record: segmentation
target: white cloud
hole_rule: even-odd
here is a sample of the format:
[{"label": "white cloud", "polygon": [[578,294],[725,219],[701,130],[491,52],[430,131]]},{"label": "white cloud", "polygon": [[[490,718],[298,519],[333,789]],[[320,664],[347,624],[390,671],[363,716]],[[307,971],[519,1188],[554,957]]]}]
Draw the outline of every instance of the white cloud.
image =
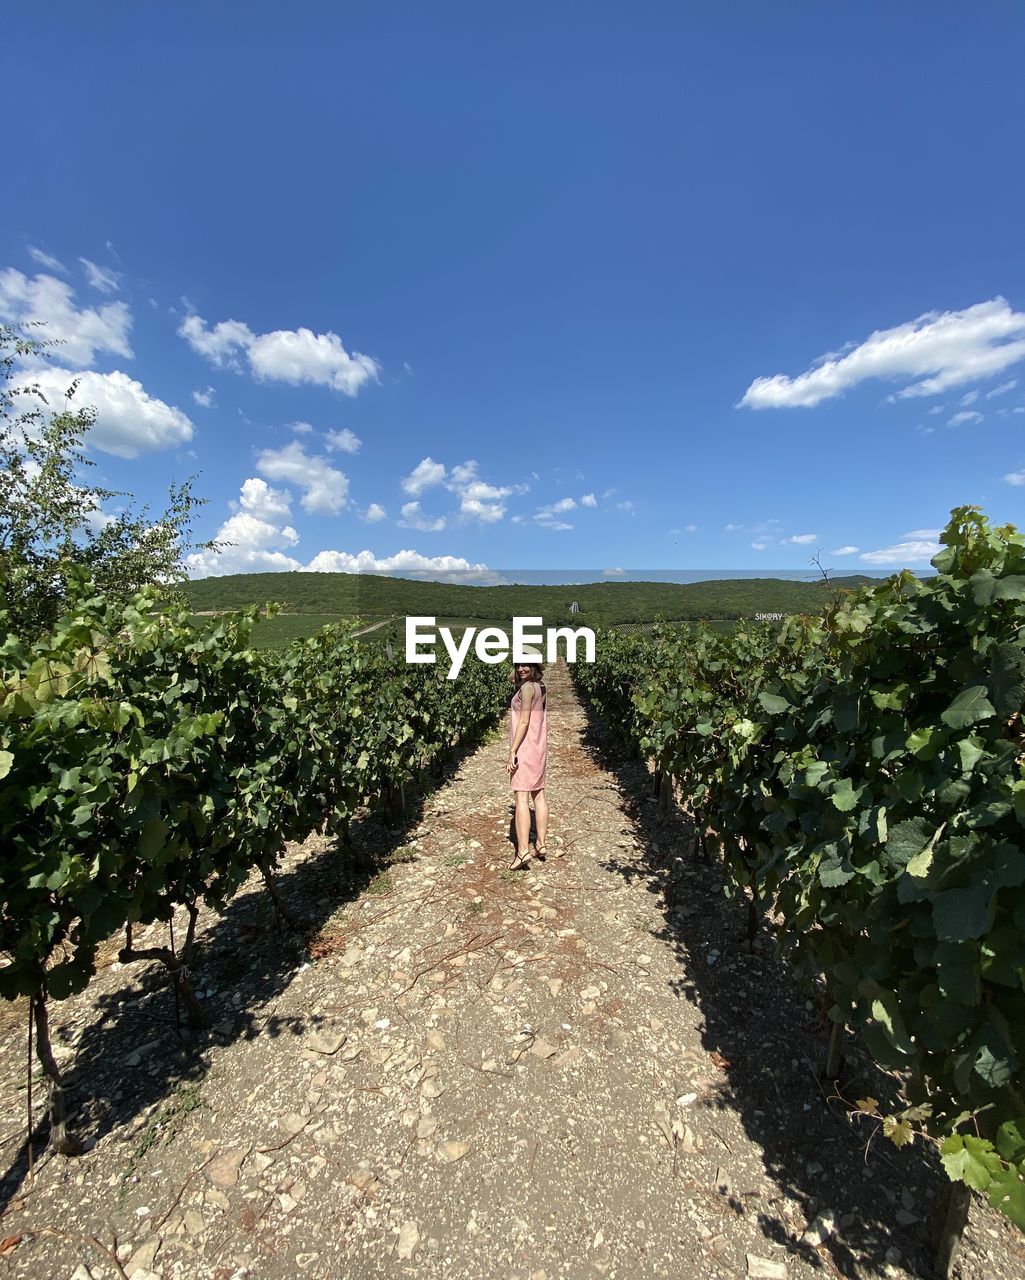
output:
[{"label": "white cloud", "polygon": [[278,380],[294,385],[305,383],[328,386],[349,396],[355,396],[366,381],[377,378],[379,366],[371,357],[355,352],[350,355],[345,349],[339,337],[332,332],[317,334],[305,327],[295,331],[279,331],[257,336],[248,350],[251,367],[258,378]]},{"label": "white cloud", "polygon": [[306,436],[314,433],[314,428],[311,423],[300,421],[295,421],[290,426],[291,431],[296,435]]},{"label": "white cloud", "polygon": [[929,312],[908,323],[874,333],[860,345],[849,344],[845,351],[826,354],[804,373],[794,378],[781,374],[754,379],[738,404],[749,408],[810,407],[838,395],[870,378],[911,381],[897,393],[898,398],[941,394],[949,388],[997,374],[1025,358],[1025,314],[1014,312],[1004,298],[998,297],[957,312]]},{"label": "white cloud", "polygon": [[1013,409],[1013,414],[1025,414],[1025,406],[1018,406]]},{"label": "white cloud", "polygon": [[363,517],[367,521],[373,523],[385,519],[387,514],[383,506],[373,501],[369,505]]},{"label": "white cloud", "polygon": [[782,544],[806,545],[814,543],[818,539],[818,534],[810,534],[794,535],[790,537],[780,539]]},{"label": "white cloud", "polygon": [[83,265],[89,285],[103,293],[112,293],[118,290],[121,278],[119,274],[102,267],[81,256],[78,261]]},{"label": "white cloud", "polygon": [[1025,471],[1006,473],[1003,478],[1005,482],[1013,486],[1020,486],[1025,485]]},{"label": "white cloud", "polygon": [[245,512],[239,512],[228,519],[216,533],[214,541],[233,544],[225,547],[219,552],[208,549],[188,555],[186,561],[190,577],[197,578],[242,573],[293,571],[303,568],[299,561],[283,553],[279,548],[295,546],[299,540],[297,532],[289,526],[283,528]]},{"label": "white cloud", "polygon": [[402,518],[398,523],[403,526],[426,532],[436,532],[445,528],[447,522],[443,516],[432,520],[422,512],[418,501],[413,501],[403,505],[401,512]]},{"label": "white cloud", "polygon": [[685,526],[685,532],[690,533],[697,532],[698,527],[695,523],[690,523]]},{"label": "white cloud", "polygon": [[624,511],[633,512],[635,503],[631,500],[625,500],[616,504],[616,509]]},{"label": "white cloud", "polygon": [[325,436],[326,447],[331,451],[340,451],[354,454],[358,452],[362,442],[350,429],[345,428],[338,430],[329,430]]},{"label": "white cloud", "polygon": [[966,424],[964,423],[978,422],[983,420],[983,415],[976,411],[972,410],[963,410],[952,415],[947,422],[947,426],[956,426]]},{"label": "white cloud", "polygon": [[856,546],[852,545],[848,545],[832,550],[827,554],[831,556],[845,556],[857,553],[860,549]]},{"label": "white cloud", "polygon": [[300,441],[293,441],[281,448],[263,450],[258,457],[257,469],[270,479],[293,484],[304,490],[300,502],[303,508],[310,513],[326,515],[337,515],[346,507],[349,482],[345,474],[331,466],[324,457],[307,454]]},{"label": "white cloud", "polygon": [[769,544],[769,542],[764,540],[755,540],[750,543],[752,548],[757,551],[763,551]]},{"label": "white cloud", "polygon": [[67,274],[67,269],[59,259],[34,246],[29,246],[28,251],[29,256],[37,263],[51,271],[56,271]]},{"label": "white cloud", "polygon": [[30,278],[15,269],[0,270],[0,320],[20,324],[30,321],[43,321],[46,327],[38,336],[46,340],[59,340],[61,344],[56,350],[63,362],[82,367],[92,364],[98,353],[109,353],[130,359],[134,355],[127,340],[132,321],[129,309],[123,302],[110,303],[98,308],[77,309],[72,302],[74,291],[67,283],[45,274]]},{"label": "white cloud", "polygon": [[780,536],[782,525],[775,517],[752,525],[747,525],[735,522],[725,525],[725,531],[730,532],[743,531],[753,536],[756,542],[760,544],[756,549],[763,549]]},{"label": "white cloud", "polygon": [[400,483],[404,491],[414,497],[418,497],[427,488],[440,483],[445,479],[447,473],[445,467],[428,456],[423,459],[413,470],[410,474],[402,479]]},{"label": "white cloud", "polygon": [[290,497],[286,491],[273,489],[261,478],[248,478],[242,485],[238,505],[243,511],[262,521],[269,523],[279,523],[291,517]]},{"label": "white cloud", "polygon": [[938,404],[928,409],[928,414],[934,416],[941,414],[945,408],[945,404]]},{"label": "white cloud", "polygon": [[576,508],[576,501],[571,497],[567,497],[539,508],[534,514],[533,519],[544,527],[556,531],[563,531],[571,529],[572,525],[558,518],[565,513]]},{"label": "white cloud", "polygon": [[907,566],[913,564],[927,564],[942,548],[938,540],[940,529],[920,529],[904,534],[899,542],[889,547],[871,552],[862,553],[858,558],[865,563],[882,566]]},{"label": "white cloud", "polygon": [[964,394],[958,403],[963,407],[967,407],[975,403],[980,394],[978,390],[972,390]]},{"label": "white cloud", "polygon": [[181,410],[147,394],[141,384],[122,372],[105,374],[92,371],[79,372],[48,366],[24,372],[25,383],[38,385],[49,404],[50,411],[59,412],[66,408],[65,395],[73,381],[78,381],[78,388],[69,406],[72,410],[89,406],[96,408],[96,419],[86,438],[87,446],[124,458],[136,458],[140,453],[169,448],[190,441],[193,435],[193,423]]},{"label": "white cloud", "polygon": [[[378,557],[367,548],[355,554],[337,550],[322,550],[305,565],[286,552],[299,543],[299,535],[293,527],[281,523],[289,514],[287,495],[271,488],[258,478],[249,478],[242,484],[239,499],[229,505],[237,510],[222,524],[213,541],[233,544],[220,552],[202,551],[188,555],[187,566],[191,577],[198,578],[248,572],[400,572],[414,577],[483,584],[504,582],[502,576],[481,563],[472,563],[463,558],[445,555],[430,557],[405,549],[390,557]],[[372,504],[367,513],[376,509],[384,514],[377,504]]]},{"label": "white cloud", "polygon": [[213,537],[215,542],[234,544],[219,551],[205,550],[190,554],[186,562],[191,577],[198,578],[238,573],[292,571],[302,568],[301,562],[284,553],[281,549],[297,546],[300,536],[293,527],[284,523],[291,514],[288,494],[270,487],[261,478],[251,477],[242,482],[239,498],[229,504],[235,513],[224,522]]},{"label": "white cloud", "polygon": [[481,479],[478,474],[478,463],[474,460],[468,460],[448,470],[429,456],[421,460],[409,475],[400,481],[403,490],[412,497],[417,498],[428,488],[441,484],[459,498],[458,516],[465,520],[475,520],[487,524],[501,520],[506,511],[505,499],[512,494],[526,492],[529,487],[525,484],[506,486],[494,485]]},{"label": "white cloud", "polygon": [[1018,384],[1018,379],[1014,378],[1004,382],[986,393],[986,399],[992,399],[1008,392],[1016,388]]},{"label": "white cloud", "polygon": [[452,469],[444,486],[460,498],[459,515],[464,519],[473,519],[483,523],[495,523],[505,515],[506,509],[504,499],[513,494],[527,492],[529,487],[525,483],[509,486],[496,486],[481,480],[478,475],[478,463],[474,460],[468,460]]},{"label": "white cloud", "polygon": [[366,381],[377,378],[380,366],[373,358],[357,352],[347,352],[339,336],[332,332],[318,334],[307,328],[256,334],[243,322],[232,320],[222,321],[210,328],[200,316],[192,313],[183,320],[178,332],[196,352],[217,365],[240,369],[240,356],[246,356],[251,371],[257,379],[281,381],[293,385],[306,383],[328,386],[349,396],[355,396]]},{"label": "white cloud", "polygon": [[[558,518],[568,512],[576,509],[578,505],[587,508],[594,508],[598,506],[595,494],[591,493],[582,496],[579,501],[569,496],[538,508],[532,518],[544,527],[557,531],[572,529],[573,525]],[[629,510],[634,506],[631,502],[617,503],[619,509]]]},{"label": "white cloud", "polygon": [[365,549],[356,554],[333,550],[323,551],[316,555],[304,569],[308,572],[339,572],[358,573],[362,572],[401,573],[433,580],[448,580],[458,582],[497,583],[502,581],[501,576],[481,563],[472,564],[463,558],[444,555],[429,557],[408,549],[403,549],[391,556],[379,557]]},{"label": "white cloud", "polygon": [[245,323],[232,320],[224,321],[209,329],[199,315],[186,316],[179,327],[178,332],[198,354],[202,355],[217,367],[229,366],[239,372],[241,368],[236,357],[239,350],[247,349],[255,336]]},{"label": "white cloud", "polygon": [[212,406],[216,394],[214,388],[207,386],[205,390],[194,390],[192,393],[192,398],[194,402],[202,407],[208,408]]},{"label": "white cloud", "polygon": [[483,482],[475,482],[460,491],[460,503],[459,514],[467,518],[475,519],[483,523],[493,523],[501,520],[506,511],[505,505],[498,500],[512,491],[508,488],[492,486]]},{"label": "white cloud", "polygon": [[603,570],[601,575],[605,577],[623,576],[625,574],[625,570],[620,567],[611,567]]}]

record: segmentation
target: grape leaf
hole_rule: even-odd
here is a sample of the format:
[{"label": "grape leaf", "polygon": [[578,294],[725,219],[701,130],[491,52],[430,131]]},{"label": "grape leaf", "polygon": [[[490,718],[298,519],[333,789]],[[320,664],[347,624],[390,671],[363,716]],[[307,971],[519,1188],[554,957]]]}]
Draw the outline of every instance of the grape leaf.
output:
[{"label": "grape leaf", "polygon": [[988,924],[990,891],[986,885],[975,885],[970,887],[947,890],[937,894],[933,901],[933,917],[937,936],[940,940],[957,942],[979,937],[985,932]]},{"label": "grape leaf", "polygon": [[941,714],[940,719],[951,728],[962,729],[996,714],[994,708],[986,696],[987,690],[985,685],[976,685],[963,690]]}]

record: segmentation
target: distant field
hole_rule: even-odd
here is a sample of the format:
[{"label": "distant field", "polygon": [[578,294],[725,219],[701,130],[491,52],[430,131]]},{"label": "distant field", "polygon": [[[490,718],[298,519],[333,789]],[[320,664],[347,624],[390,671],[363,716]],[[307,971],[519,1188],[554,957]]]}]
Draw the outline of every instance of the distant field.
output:
[{"label": "distant field", "polygon": [[[340,615],[332,613],[282,614],[268,618],[262,618],[255,626],[252,637],[254,647],[260,649],[283,649],[296,640],[308,638],[324,627],[342,621]],[[390,635],[394,644],[397,633],[396,624],[379,627],[365,636],[367,642],[384,642]],[[200,623],[211,620],[209,615],[193,614],[193,622]],[[366,625],[372,626],[377,619],[368,619]]]},{"label": "distant field", "polygon": [[[343,620],[339,613],[281,613],[273,617],[261,619],[253,630],[252,645],[258,649],[279,650],[285,648],[294,641],[308,638],[323,628]],[[510,618],[475,618],[438,616],[436,620],[436,652],[440,658],[446,651],[440,632],[440,627],[447,627],[457,643],[467,626],[478,630],[488,626],[510,630]],[[404,652],[405,637],[404,618],[386,620],[367,618],[364,625],[370,627],[379,622],[385,622],[359,638],[363,643],[382,646],[390,641],[395,652]],[[570,626],[603,625],[593,620],[585,620],[582,614],[570,619],[558,618],[547,622],[542,626]],[[728,632],[739,624],[736,619],[707,619],[707,624],[716,630]],[[618,629],[626,631],[647,631],[653,624],[649,622],[621,623]],[[193,614],[193,620],[198,623],[209,621],[211,614]],[[697,622],[684,620],[677,624],[684,627],[694,627]]]},{"label": "distant field", "polygon": [[[682,620],[674,624],[680,627],[692,629],[703,623],[713,630],[724,633],[729,632],[742,625],[745,619],[719,619],[711,618],[698,621],[690,620]],[[654,624],[649,622],[642,623],[626,623],[618,626],[617,630],[630,633],[650,631]]]}]

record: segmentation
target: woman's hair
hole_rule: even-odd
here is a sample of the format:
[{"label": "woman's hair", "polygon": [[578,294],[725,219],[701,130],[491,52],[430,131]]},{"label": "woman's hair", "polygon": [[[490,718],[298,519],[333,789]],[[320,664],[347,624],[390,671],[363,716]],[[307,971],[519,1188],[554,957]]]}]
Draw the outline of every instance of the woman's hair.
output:
[{"label": "woman's hair", "polygon": [[531,675],[529,679],[541,684],[543,678],[543,668],[541,663],[532,663],[528,664],[522,663],[518,664],[514,662],[509,677],[509,682],[517,691],[523,682],[519,680],[518,669],[520,666],[527,665],[531,666]]}]

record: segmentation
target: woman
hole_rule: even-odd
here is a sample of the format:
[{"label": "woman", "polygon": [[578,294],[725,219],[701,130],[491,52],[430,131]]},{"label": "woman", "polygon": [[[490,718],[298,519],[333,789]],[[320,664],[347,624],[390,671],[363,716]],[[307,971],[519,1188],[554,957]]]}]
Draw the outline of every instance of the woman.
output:
[{"label": "woman", "polygon": [[545,793],[547,749],[546,690],[540,664],[514,664],[511,680],[515,687],[509,706],[509,756],[507,767],[515,797],[515,827],[517,846],[511,869],[516,870],[526,867],[529,862],[530,810],[528,797],[533,796],[536,825],[535,856],[543,862],[547,853],[546,840],[549,813]]}]

